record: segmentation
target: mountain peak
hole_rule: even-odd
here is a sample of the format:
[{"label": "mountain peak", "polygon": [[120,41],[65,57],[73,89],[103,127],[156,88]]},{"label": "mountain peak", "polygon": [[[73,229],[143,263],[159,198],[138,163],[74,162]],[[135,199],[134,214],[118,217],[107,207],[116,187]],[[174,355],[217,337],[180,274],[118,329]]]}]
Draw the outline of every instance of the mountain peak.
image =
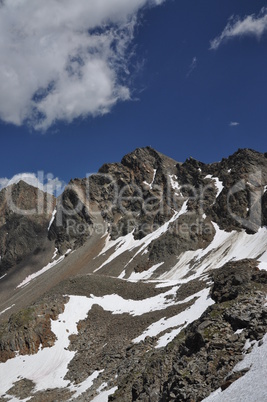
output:
[{"label": "mountain peak", "polygon": [[150,146],[145,147],[136,149],[132,152],[126,155],[122,158],[121,162],[124,166],[133,167],[139,167],[143,165],[141,164],[149,165],[155,169],[159,169],[158,168],[163,165],[168,166],[174,166],[178,163],[171,158],[159,152]]},{"label": "mountain peak", "polygon": [[228,158],[227,159],[230,161],[237,161],[235,162],[241,161],[245,163],[245,164],[250,163],[259,163],[261,164],[266,162],[267,154],[267,153],[262,153],[252,149],[248,148],[240,148]]}]

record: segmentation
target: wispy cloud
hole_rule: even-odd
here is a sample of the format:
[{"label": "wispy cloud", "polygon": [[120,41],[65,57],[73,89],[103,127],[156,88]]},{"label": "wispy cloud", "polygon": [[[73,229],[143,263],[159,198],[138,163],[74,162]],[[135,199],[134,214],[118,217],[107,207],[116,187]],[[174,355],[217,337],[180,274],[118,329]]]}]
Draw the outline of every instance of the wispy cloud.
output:
[{"label": "wispy cloud", "polygon": [[188,73],[187,73],[186,77],[189,77],[195,69],[197,66],[197,57],[193,57],[192,61],[189,67]]},{"label": "wispy cloud", "polygon": [[253,14],[245,17],[243,19],[239,16],[232,16],[229,20],[227,24],[222,33],[210,42],[210,50],[216,50],[223,43],[231,39],[236,37],[253,36],[260,39],[267,30],[267,7],[264,7],[258,15]]},{"label": "wispy cloud", "polygon": [[38,174],[32,173],[20,173],[15,175],[9,179],[5,177],[0,179],[0,190],[18,182],[22,180],[23,181],[30,185],[40,189],[41,190],[47,192],[56,196],[60,195],[63,191],[66,184],[65,182],[61,180],[57,177],[55,177],[51,174],[44,175],[44,172],[38,172]]},{"label": "wispy cloud", "polygon": [[58,120],[69,122],[78,117],[94,116],[106,114],[117,102],[130,99],[131,95],[128,80],[129,47],[133,39],[139,10],[145,6],[155,6],[161,4],[164,0],[48,0],[43,1],[31,0],[8,0],[0,3],[0,117],[3,121],[17,125],[28,124],[36,129],[45,130]]},{"label": "wispy cloud", "polygon": [[229,123],[230,128],[231,127],[235,127],[240,125],[240,123],[235,121],[233,121]]}]

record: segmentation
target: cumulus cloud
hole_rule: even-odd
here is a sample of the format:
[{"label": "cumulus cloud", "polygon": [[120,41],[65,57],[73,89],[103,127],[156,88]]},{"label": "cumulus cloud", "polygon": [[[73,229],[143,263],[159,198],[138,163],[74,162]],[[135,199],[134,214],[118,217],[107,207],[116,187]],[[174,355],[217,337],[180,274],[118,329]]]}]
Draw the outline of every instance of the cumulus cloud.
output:
[{"label": "cumulus cloud", "polygon": [[134,36],[134,30],[138,17],[138,11],[145,6],[153,6],[161,4],[165,0],[19,0],[5,0],[0,2],[0,117],[3,121],[17,125],[28,124],[38,130],[45,130],[58,120],[69,122],[78,117],[104,115],[118,102],[130,99],[130,90],[127,82],[129,51],[129,46]]},{"label": "cumulus cloud", "polygon": [[214,39],[210,43],[210,50],[216,50],[220,45],[226,41],[236,37],[253,36],[260,39],[267,30],[267,7],[264,7],[258,15],[253,14],[249,15],[242,19],[238,16],[236,17],[232,16],[229,20],[226,26],[220,35]]},{"label": "cumulus cloud", "polygon": [[66,184],[65,182],[56,177],[56,178],[51,174],[44,175],[41,171],[36,174],[34,173],[21,173],[14,175],[11,179],[5,178],[0,178],[0,190],[13,184],[17,183],[22,180],[30,185],[40,189],[41,190],[47,192],[56,196],[60,195],[63,191]]},{"label": "cumulus cloud", "polygon": [[235,121],[233,121],[229,123],[230,128],[231,127],[235,127],[240,125],[240,123]]}]

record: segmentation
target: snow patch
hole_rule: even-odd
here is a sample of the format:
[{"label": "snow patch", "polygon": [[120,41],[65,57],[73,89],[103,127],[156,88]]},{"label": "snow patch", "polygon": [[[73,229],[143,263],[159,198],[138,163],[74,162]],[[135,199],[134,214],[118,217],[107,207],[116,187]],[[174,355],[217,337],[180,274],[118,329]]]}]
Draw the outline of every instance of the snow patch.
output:
[{"label": "snow patch", "polygon": [[72,389],[74,387],[77,389],[75,393],[75,394],[72,395],[71,400],[78,398],[81,395],[86,391],[92,387],[94,379],[96,379],[99,375],[100,373],[104,371],[105,370],[100,370],[102,371],[96,371],[83,382],[77,385],[73,386],[72,385]]},{"label": "snow patch", "polygon": [[[127,300],[115,294],[101,297],[96,297],[92,295],[90,298],[83,296],[69,296],[69,301],[66,303],[64,312],[58,316],[58,320],[54,321],[51,320],[51,330],[56,335],[57,339],[54,345],[50,348],[40,349],[36,355],[17,356],[4,363],[0,363],[0,388],[2,393],[7,392],[18,378],[22,377],[33,381],[36,385],[35,392],[42,390],[67,387],[71,391],[75,391],[75,398],[91,387],[93,379],[97,377],[100,372],[95,372],[82,383],[77,385],[71,384],[64,378],[68,370],[68,365],[74,357],[76,352],[68,350],[69,342],[70,344],[69,336],[78,333],[77,326],[78,322],[85,319],[89,311],[93,305],[97,304],[105,310],[117,314],[129,313],[133,316],[139,316],[148,312],[162,310],[171,305],[181,304],[195,297],[204,297],[199,293],[192,296],[183,301],[175,302],[174,297],[179,287],[175,287],[165,292],[153,297],[142,300]],[[107,392],[102,395],[108,396]]]},{"label": "snow patch", "polygon": [[[35,392],[48,389],[67,387],[70,381],[64,379],[68,369],[69,362],[73,359],[75,352],[68,350],[69,342],[69,336],[72,334],[77,334],[77,322],[86,318],[89,309],[91,305],[91,300],[87,302],[86,298],[78,296],[71,296],[65,307],[64,313],[60,314],[57,321],[51,321],[51,330],[56,335],[57,340],[52,348],[44,348],[34,355],[18,356],[5,362],[0,364],[0,388],[2,393],[7,392],[17,380],[20,377],[26,378],[33,381],[36,385]],[[77,386],[73,385],[68,389],[78,391]]]},{"label": "snow patch", "polygon": [[217,193],[216,198],[218,198],[218,197],[223,190],[224,189],[223,182],[219,180],[219,178],[217,177],[212,178],[215,180],[215,184],[217,188]]},{"label": "snow patch", "polygon": [[97,390],[97,393],[99,393],[105,389],[108,385],[108,384],[109,383],[105,382],[101,384]]},{"label": "snow patch", "polygon": [[[258,268],[262,270],[266,270],[267,272],[267,261],[262,261],[258,264]],[[266,257],[264,254],[264,259]]]},{"label": "snow patch", "polygon": [[110,311],[114,314],[120,314],[127,313],[133,316],[139,316],[149,312],[163,310],[169,306],[174,305],[180,304],[183,302],[175,302],[171,296],[175,296],[177,291],[179,287],[173,287],[172,289],[153,297],[142,300],[130,300],[124,299],[120,296],[115,294],[111,295],[107,295],[102,297],[96,297],[92,295],[90,299],[92,304],[97,304],[101,307],[106,311]]},{"label": "snow patch", "polygon": [[150,189],[152,189],[154,182],[157,171],[156,169],[153,169],[154,173],[153,174],[153,178],[151,183],[150,184],[145,181],[143,181],[144,184],[148,186],[149,186]]},{"label": "snow patch", "polygon": [[12,305],[4,310],[0,312],[0,316],[5,313],[5,312],[9,310],[15,306],[15,304]]},{"label": "snow patch", "polygon": [[[65,255],[60,257],[57,260],[49,263],[47,265],[37,272],[30,275],[25,278],[16,288],[20,288],[25,286],[29,284],[32,280],[38,277],[44,273],[60,263],[65,257]],[[71,251],[72,250],[68,250],[68,251],[66,254]]]},{"label": "snow patch", "polygon": [[244,330],[245,329],[240,329],[236,330],[234,334],[238,334],[237,335],[241,334]]},{"label": "snow patch", "polygon": [[178,182],[178,179],[176,175],[169,175],[170,181],[171,186],[173,190],[177,190],[180,191],[181,187]]},{"label": "snow patch", "polygon": [[125,236],[119,238],[115,240],[106,239],[106,243],[99,256],[103,255],[109,250],[114,247],[116,247],[115,250],[108,259],[101,264],[94,272],[96,272],[119,256],[125,252],[133,251],[132,250],[139,247],[139,250],[135,254],[132,259],[128,262],[126,266],[128,266],[138,254],[144,251],[149,245],[152,241],[158,238],[168,230],[169,224],[173,222],[179,218],[179,217],[187,212],[187,201],[185,201],[181,208],[178,212],[176,211],[169,221],[164,224],[156,230],[143,238],[139,240],[135,240],[133,235],[133,231]]},{"label": "snow patch", "polygon": [[110,394],[111,396],[118,388],[119,387],[114,387],[109,390],[101,392],[101,393],[92,400],[92,402],[108,402],[108,398]]},{"label": "snow patch", "polygon": [[258,342],[255,344],[251,353],[245,355],[244,360],[238,363],[232,371],[237,372],[249,367],[249,371],[243,376],[230,385],[228,388],[223,391],[220,389],[216,391],[208,397],[203,400],[203,402],[223,402],[227,401],[236,402],[252,402],[267,401],[267,389],[266,385],[267,371],[267,334],[263,337],[263,342],[260,347]]},{"label": "snow patch", "polygon": [[212,175],[208,175],[203,179],[213,179],[211,180],[215,181],[215,185],[217,189],[217,193],[216,198],[218,197],[224,188],[222,180],[221,182],[218,177],[213,177]]},{"label": "snow patch", "polygon": [[267,264],[267,227],[260,228],[258,232],[252,235],[248,234],[244,231],[238,232],[234,231],[230,232],[226,232],[220,229],[216,223],[212,223],[216,232],[213,240],[208,247],[194,251],[187,251],[179,256],[176,265],[170,270],[161,275],[158,279],[167,280],[180,280],[185,276],[191,272],[193,274],[186,279],[187,282],[200,276],[207,270],[221,267],[226,263],[232,260],[236,261],[248,258],[254,258],[259,260],[261,269],[266,268]]},{"label": "snow patch", "polygon": [[250,349],[256,342],[255,340],[251,341],[250,339],[246,339],[246,341],[244,347],[243,346],[244,351],[246,351]]},{"label": "snow patch", "polygon": [[52,224],[55,218],[56,213],[56,209],[54,209],[53,213],[52,211],[52,216],[50,222],[49,221],[48,231],[49,231]]},{"label": "snow patch", "polygon": [[149,279],[158,268],[164,264],[164,261],[153,266],[147,270],[139,273],[133,272],[127,280],[130,281],[136,281]]},{"label": "snow patch", "polygon": [[58,252],[58,250],[56,247],[53,255],[52,258],[53,261],[56,257]]},{"label": "snow patch", "polygon": [[118,275],[118,279],[124,279],[126,272],[126,270],[123,270],[119,276]]},{"label": "snow patch", "polygon": [[190,296],[184,300],[178,303],[183,304],[189,302],[195,298],[198,298],[191,306],[177,315],[167,319],[163,318],[156,322],[152,324],[145,330],[143,334],[133,340],[134,343],[138,343],[145,339],[147,336],[151,337],[156,336],[167,329],[174,328],[172,332],[164,335],[159,338],[156,348],[164,347],[176,336],[180,333],[180,331],[184,328],[190,323],[199,318],[210,305],[214,304],[214,301],[210,298],[209,293],[210,289],[207,288],[199,292]]}]

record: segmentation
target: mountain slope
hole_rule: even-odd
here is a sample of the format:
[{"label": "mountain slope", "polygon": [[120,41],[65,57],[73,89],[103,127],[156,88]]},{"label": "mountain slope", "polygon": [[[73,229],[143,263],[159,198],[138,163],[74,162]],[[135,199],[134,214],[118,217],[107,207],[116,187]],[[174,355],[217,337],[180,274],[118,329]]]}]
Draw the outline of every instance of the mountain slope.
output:
[{"label": "mountain slope", "polygon": [[[181,164],[148,147],[136,150],[123,158],[121,163],[103,164],[98,173],[87,178],[72,180],[59,198],[55,210],[53,199],[45,201],[44,213],[24,217],[9,212],[2,192],[1,205],[2,233],[12,219],[19,227],[26,219],[29,226],[29,244],[23,248],[28,232],[11,226],[10,236],[16,247],[22,232],[21,263],[16,257],[3,264],[0,286],[0,392],[2,400],[46,400],[115,401],[200,401],[221,387],[225,389],[242,375],[246,378],[246,372],[230,374],[243,355],[244,346],[261,340],[266,332],[267,256],[267,155],[249,149],[239,150],[227,159],[208,165],[190,158]],[[37,209],[37,190],[20,183],[19,189],[12,189],[14,194],[22,194],[14,198],[21,209]],[[7,257],[12,251],[2,234],[1,239]]]}]

